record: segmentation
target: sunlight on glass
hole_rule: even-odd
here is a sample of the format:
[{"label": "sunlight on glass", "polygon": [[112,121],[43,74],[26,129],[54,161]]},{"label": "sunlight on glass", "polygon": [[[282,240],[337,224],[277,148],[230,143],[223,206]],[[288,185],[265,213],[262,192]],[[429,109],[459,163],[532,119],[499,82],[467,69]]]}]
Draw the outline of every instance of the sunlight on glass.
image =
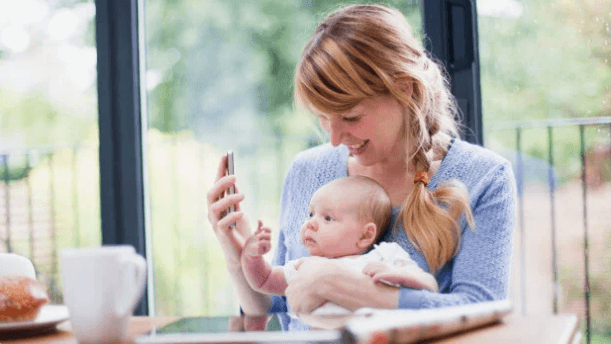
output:
[{"label": "sunlight on glass", "polygon": [[47,1],[43,0],[22,0],[18,1],[5,1],[2,5],[2,11],[0,11],[0,28],[6,24],[27,25],[37,23],[44,19],[48,14],[50,10]]},{"label": "sunlight on glass", "polygon": [[148,70],[146,73],[146,87],[147,91],[151,91],[152,90],[158,85],[162,82],[163,77],[161,72],[157,70]]},{"label": "sunlight on glass", "polygon": [[477,11],[479,15],[494,17],[519,18],[518,17],[522,16],[523,11],[523,7],[520,3],[515,0],[478,0],[477,3]]},{"label": "sunlight on glass", "polygon": [[1,37],[0,36],[1,43],[14,53],[20,53],[25,51],[29,47],[30,41],[30,37],[25,29],[19,26],[15,25],[3,29]]},{"label": "sunlight on glass", "polygon": [[49,22],[48,27],[48,32],[51,39],[60,41],[68,39],[75,31],[78,25],[79,19],[73,11],[69,9],[61,9],[54,14]]}]

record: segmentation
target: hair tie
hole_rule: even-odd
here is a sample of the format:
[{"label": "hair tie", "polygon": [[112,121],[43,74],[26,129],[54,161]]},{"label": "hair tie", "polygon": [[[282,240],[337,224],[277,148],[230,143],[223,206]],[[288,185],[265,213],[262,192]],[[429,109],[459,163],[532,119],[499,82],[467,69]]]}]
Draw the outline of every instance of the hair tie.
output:
[{"label": "hair tie", "polygon": [[413,179],[414,183],[418,182],[422,182],[426,187],[428,184],[428,179],[429,179],[428,175],[426,171],[416,171]]}]

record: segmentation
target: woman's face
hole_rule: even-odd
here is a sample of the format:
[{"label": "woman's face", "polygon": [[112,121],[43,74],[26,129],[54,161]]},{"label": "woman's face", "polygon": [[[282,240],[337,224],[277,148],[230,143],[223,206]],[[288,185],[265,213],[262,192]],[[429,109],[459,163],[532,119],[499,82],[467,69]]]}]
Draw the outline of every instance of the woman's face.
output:
[{"label": "woman's face", "polygon": [[380,163],[386,163],[406,158],[406,140],[404,132],[403,106],[392,96],[381,96],[365,100],[349,111],[341,114],[319,114],[319,121],[322,128],[330,135],[331,143],[334,147],[343,144],[348,147],[351,154],[361,166],[370,166]]}]

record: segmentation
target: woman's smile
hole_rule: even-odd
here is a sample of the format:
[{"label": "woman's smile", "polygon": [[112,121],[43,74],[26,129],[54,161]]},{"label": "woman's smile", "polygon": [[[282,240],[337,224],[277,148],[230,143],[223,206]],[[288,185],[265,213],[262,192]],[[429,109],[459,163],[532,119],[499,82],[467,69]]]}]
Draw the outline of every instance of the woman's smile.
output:
[{"label": "woman's smile", "polygon": [[362,154],[365,150],[369,141],[370,140],[366,140],[358,144],[350,145],[346,144],[350,152],[353,156]]}]

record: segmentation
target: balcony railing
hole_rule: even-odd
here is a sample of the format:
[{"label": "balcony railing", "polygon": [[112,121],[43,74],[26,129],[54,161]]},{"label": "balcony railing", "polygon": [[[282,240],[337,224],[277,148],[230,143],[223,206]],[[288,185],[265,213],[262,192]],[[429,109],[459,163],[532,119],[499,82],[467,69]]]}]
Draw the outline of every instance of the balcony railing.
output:
[{"label": "balcony railing", "polygon": [[[550,227],[551,237],[552,273],[551,277],[553,313],[558,313],[559,307],[559,291],[561,287],[559,280],[557,225],[556,197],[555,192],[557,185],[555,169],[556,167],[554,149],[554,131],[562,127],[578,128],[578,140],[580,167],[582,218],[583,230],[583,281],[585,309],[585,328],[587,344],[591,341],[592,320],[590,278],[590,254],[588,212],[588,185],[596,183],[600,184],[606,182],[609,175],[608,163],[601,164],[601,158],[611,162],[611,149],[602,149],[602,154],[594,152],[588,156],[593,160],[588,163],[586,136],[586,128],[605,128],[606,130],[597,130],[597,139],[611,139],[611,117],[598,117],[596,118],[584,118],[493,123],[486,126],[488,136],[498,131],[513,132],[515,136],[515,168],[518,191],[518,227],[520,242],[519,260],[521,277],[521,294],[520,298],[522,313],[526,314],[528,305],[527,299],[526,252],[525,212],[524,207],[525,166],[523,148],[523,139],[524,131],[531,129],[542,129],[546,131],[548,172],[547,182],[550,206]],[[606,140],[602,147],[610,147],[611,140]],[[595,171],[602,168],[606,171]]]}]

